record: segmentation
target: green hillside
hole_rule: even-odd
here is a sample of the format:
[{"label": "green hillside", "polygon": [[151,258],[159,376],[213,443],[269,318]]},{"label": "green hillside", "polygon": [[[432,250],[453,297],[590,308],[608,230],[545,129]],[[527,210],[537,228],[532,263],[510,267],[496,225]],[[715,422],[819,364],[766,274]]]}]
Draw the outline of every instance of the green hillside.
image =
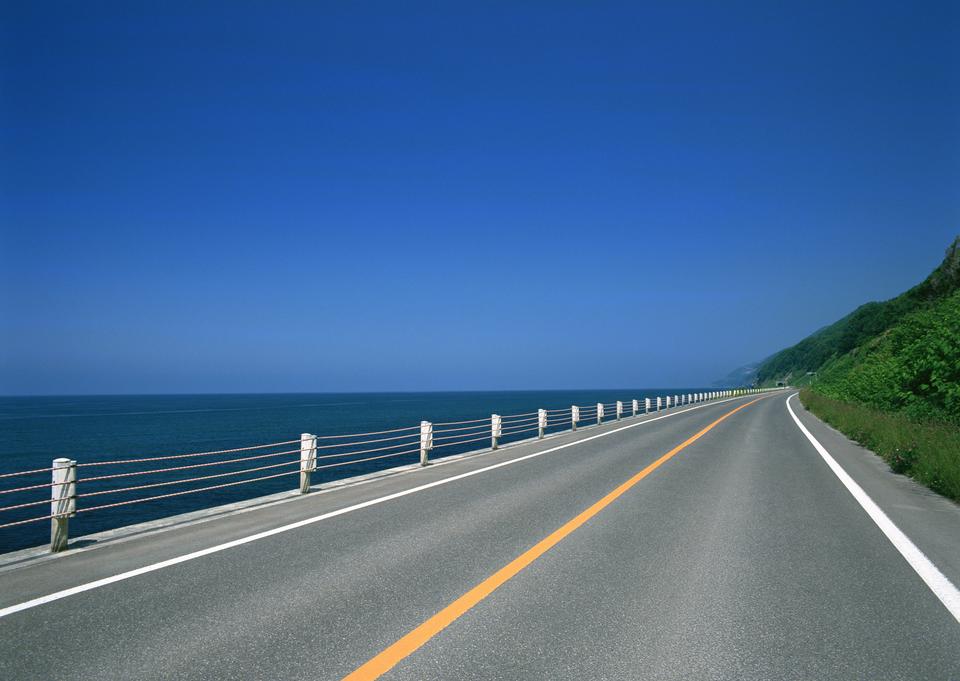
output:
[{"label": "green hillside", "polygon": [[826,396],[867,405],[882,411],[899,412],[916,419],[932,419],[953,421],[960,425],[960,290],[934,304],[907,314],[880,335],[866,341],[852,351],[829,362],[821,369],[814,384],[817,391]]},{"label": "green hillside", "polygon": [[759,383],[768,385],[780,380],[793,385],[806,385],[799,395],[804,405],[823,420],[884,458],[895,472],[906,474],[933,490],[960,503],[960,237],[948,249],[943,263],[922,283],[890,301],[865,304],[846,317],[765,360],[757,370]]},{"label": "green hillside", "polygon": [[960,237],[951,244],[942,263],[925,281],[892,300],[865,304],[837,322],[818,331],[794,346],[777,353],[763,362],[757,370],[757,380],[762,386],[782,381],[795,385],[807,383],[810,371],[817,373],[813,384],[817,391],[826,396],[867,405],[880,410],[900,412],[915,418],[933,418],[960,421],[960,241]]}]

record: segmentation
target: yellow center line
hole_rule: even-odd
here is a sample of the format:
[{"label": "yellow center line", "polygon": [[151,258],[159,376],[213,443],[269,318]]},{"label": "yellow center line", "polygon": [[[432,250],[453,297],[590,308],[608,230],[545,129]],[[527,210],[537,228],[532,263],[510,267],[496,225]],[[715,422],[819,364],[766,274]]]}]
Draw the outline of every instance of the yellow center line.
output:
[{"label": "yellow center line", "polygon": [[345,677],[343,681],[367,681],[378,678],[414,652],[437,634],[558,543],[577,529],[675,455],[699,439],[728,417],[764,398],[757,398],[726,413],[680,444],[657,459],[532,547],[461,596]]}]

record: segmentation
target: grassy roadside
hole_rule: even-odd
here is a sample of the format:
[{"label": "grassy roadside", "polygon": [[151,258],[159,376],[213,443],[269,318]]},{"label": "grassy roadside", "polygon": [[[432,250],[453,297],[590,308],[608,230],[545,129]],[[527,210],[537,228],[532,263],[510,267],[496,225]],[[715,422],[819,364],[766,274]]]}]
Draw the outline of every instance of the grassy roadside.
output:
[{"label": "grassy roadside", "polygon": [[800,393],[800,399],[806,408],[850,438],[881,456],[895,472],[905,474],[933,490],[960,503],[960,430],[953,424],[930,421],[916,421],[900,414],[881,412],[870,407],[828,398],[805,387]]}]

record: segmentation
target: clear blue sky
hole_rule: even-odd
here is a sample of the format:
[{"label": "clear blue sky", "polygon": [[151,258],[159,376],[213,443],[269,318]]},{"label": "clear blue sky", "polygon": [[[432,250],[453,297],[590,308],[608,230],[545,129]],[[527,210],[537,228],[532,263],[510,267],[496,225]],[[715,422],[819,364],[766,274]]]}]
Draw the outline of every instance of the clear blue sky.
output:
[{"label": "clear blue sky", "polygon": [[238,3],[2,3],[0,98],[0,393],[404,390],[659,386],[707,383],[796,341],[868,300],[891,297],[925,277],[960,227],[960,23],[957,3],[751,2],[747,3]]}]

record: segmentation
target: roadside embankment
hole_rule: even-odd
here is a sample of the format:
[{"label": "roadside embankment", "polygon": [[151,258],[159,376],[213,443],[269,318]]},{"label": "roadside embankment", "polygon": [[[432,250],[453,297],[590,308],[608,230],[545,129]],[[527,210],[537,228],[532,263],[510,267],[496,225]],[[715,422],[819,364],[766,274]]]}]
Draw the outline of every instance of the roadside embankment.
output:
[{"label": "roadside embankment", "polygon": [[882,412],[868,406],[832,399],[807,388],[800,391],[800,399],[806,408],[850,438],[881,456],[895,472],[905,474],[934,491],[960,503],[960,433],[955,424],[935,421],[918,421],[901,414]]}]

